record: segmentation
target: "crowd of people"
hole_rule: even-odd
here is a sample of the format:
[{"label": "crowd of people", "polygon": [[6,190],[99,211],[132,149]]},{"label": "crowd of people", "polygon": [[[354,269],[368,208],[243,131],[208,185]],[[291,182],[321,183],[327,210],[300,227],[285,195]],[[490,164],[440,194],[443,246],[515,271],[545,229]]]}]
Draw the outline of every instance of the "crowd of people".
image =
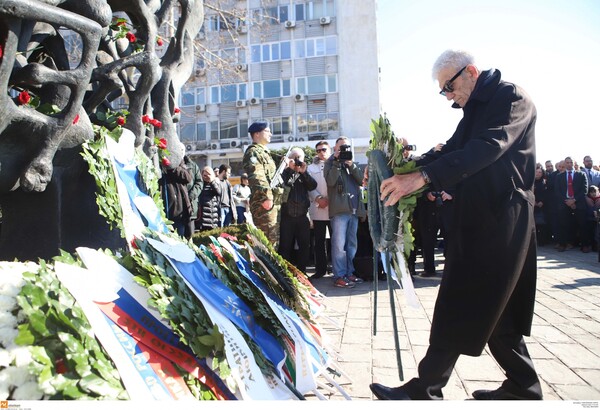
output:
[{"label": "crowd of people", "polygon": [[250,191],[247,174],[243,174],[240,179],[240,183],[234,186],[230,183],[231,167],[227,164],[223,164],[219,167],[214,169],[209,166],[201,168],[191,159],[186,155],[180,165],[174,168],[164,168],[159,184],[167,218],[173,222],[173,227],[178,234],[188,239],[197,231],[204,231],[227,226],[236,223],[246,223],[247,209],[249,205]]},{"label": "crowd of people", "polygon": [[542,164],[538,163],[536,167],[536,174],[534,187],[535,203],[534,213],[538,242],[541,246],[553,244],[560,253],[569,249],[578,248],[585,253],[598,250],[600,232],[598,226],[600,211],[600,170],[593,163],[592,157],[588,155],[583,158],[583,166],[581,166],[569,156],[555,164],[549,160]]}]

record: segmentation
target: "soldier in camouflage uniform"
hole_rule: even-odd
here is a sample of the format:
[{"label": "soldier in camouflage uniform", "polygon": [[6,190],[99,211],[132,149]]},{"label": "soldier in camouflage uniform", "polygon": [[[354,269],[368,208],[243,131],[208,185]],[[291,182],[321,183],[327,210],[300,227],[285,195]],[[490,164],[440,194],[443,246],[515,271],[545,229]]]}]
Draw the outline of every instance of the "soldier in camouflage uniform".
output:
[{"label": "soldier in camouflage uniform", "polygon": [[251,193],[249,204],[254,225],[263,231],[276,250],[279,242],[279,218],[282,188],[278,187],[271,189],[271,183],[276,173],[277,167],[266,145],[270,142],[272,135],[267,122],[257,121],[252,124],[248,130],[253,142],[246,150],[243,159],[243,167],[248,176]]}]

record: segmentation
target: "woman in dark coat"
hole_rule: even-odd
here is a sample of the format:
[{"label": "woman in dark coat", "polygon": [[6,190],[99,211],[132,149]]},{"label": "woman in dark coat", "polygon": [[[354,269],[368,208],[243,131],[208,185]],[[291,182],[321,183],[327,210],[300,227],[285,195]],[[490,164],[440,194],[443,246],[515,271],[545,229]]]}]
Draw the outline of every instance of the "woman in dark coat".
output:
[{"label": "woman in dark coat", "polygon": [[220,206],[222,190],[222,186],[220,180],[215,175],[214,171],[211,167],[207,166],[202,169],[203,188],[198,199],[198,216],[196,220],[196,228],[200,231],[209,230],[220,227]]},{"label": "woman in dark coat", "polygon": [[446,255],[446,267],[440,287],[433,316],[429,350],[419,365],[419,376],[400,387],[388,388],[379,384],[370,385],[373,392],[381,399],[442,399],[442,391],[460,354],[479,356],[487,343],[493,356],[506,372],[507,379],[498,390],[473,391],[474,399],[542,399],[540,383],[524,343],[523,335],[530,335],[536,288],[536,243],[533,217],[535,161],[535,130],[536,110],[528,95],[516,85],[502,81],[498,70],[479,71],[469,53],[449,50],[441,55],[434,66],[434,75],[442,88],[441,94],[454,101],[453,108],[462,107],[464,115],[451,139],[437,152],[430,152],[416,163],[422,167],[420,172],[391,177],[382,183],[381,194],[387,205],[395,204],[400,198],[429,183],[437,191],[456,187],[453,213],[455,230]]}]

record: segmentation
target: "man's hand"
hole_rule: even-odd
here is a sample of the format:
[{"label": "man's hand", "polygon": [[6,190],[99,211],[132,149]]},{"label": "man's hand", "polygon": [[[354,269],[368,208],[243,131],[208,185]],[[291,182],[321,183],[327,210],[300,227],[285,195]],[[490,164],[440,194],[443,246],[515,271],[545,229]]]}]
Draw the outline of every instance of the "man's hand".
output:
[{"label": "man's hand", "polygon": [[317,207],[320,208],[325,208],[327,207],[329,202],[327,197],[322,197],[322,196],[318,198],[314,201],[317,203]]},{"label": "man's hand", "polygon": [[296,167],[296,171],[302,174],[304,174],[306,171],[308,166],[306,162],[302,162],[302,165]]},{"label": "man's hand", "polygon": [[263,201],[262,206],[265,210],[271,210],[273,207],[273,201],[269,199]]},{"label": "man's hand", "polygon": [[380,188],[381,200],[385,201],[384,206],[390,206],[395,205],[401,198],[410,194],[416,191],[425,185],[425,180],[419,172],[399,175],[395,175],[383,181]]}]

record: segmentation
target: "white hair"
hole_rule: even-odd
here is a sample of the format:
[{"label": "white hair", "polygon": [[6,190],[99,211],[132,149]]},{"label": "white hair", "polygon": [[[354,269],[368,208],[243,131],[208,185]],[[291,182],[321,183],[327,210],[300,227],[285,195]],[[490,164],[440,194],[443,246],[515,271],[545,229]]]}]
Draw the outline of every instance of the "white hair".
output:
[{"label": "white hair", "polygon": [[468,65],[475,65],[475,58],[469,53],[465,51],[459,50],[446,50],[438,57],[433,66],[432,71],[432,78],[437,81],[440,71],[447,68],[452,68],[458,71],[462,68]]},{"label": "white hair", "polygon": [[303,158],[305,157],[305,153],[304,152],[301,148],[297,147],[293,147],[288,155],[288,158]]}]

